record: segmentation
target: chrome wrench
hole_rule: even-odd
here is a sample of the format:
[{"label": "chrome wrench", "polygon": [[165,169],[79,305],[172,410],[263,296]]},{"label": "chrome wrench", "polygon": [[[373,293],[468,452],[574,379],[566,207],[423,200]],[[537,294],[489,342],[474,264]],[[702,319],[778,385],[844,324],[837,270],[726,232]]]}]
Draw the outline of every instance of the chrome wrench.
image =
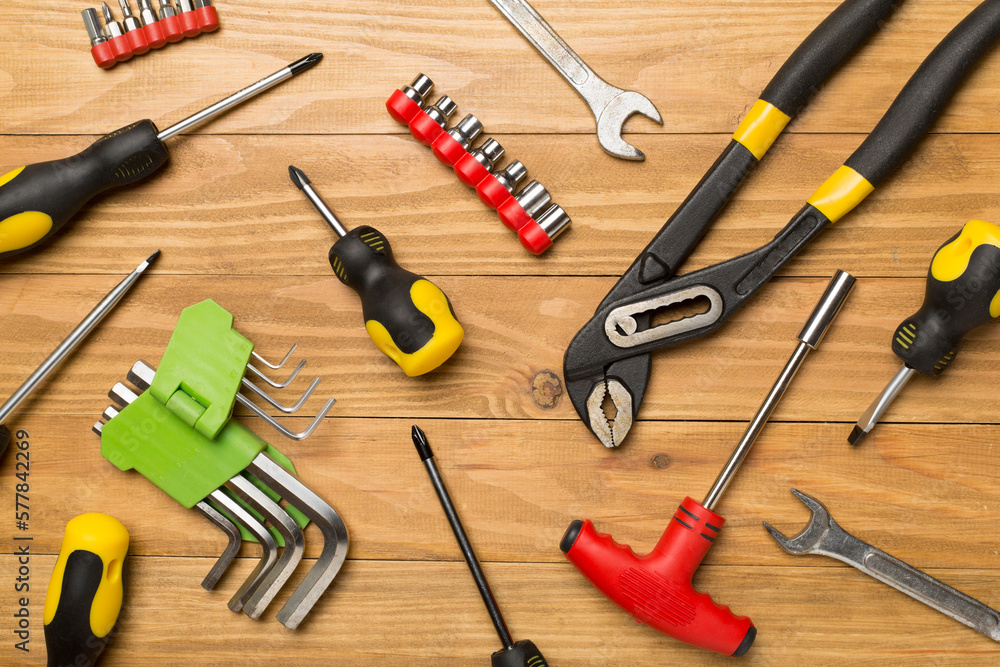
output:
[{"label": "chrome wrench", "polygon": [[793,488],[792,492],[812,511],[811,520],[801,532],[789,539],[764,521],[764,526],[781,547],[793,555],[810,554],[824,555],[840,560],[885,583],[1000,643],[1000,612],[984,604],[847,533],[835,521],[821,502]]},{"label": "chrome wrench", "polygon": [[620,89],[609,84],[594,72],[557,34],[526,0],[489,0],[572,86],[590,107],[595,117],[599,142],[605,151],[619,158],[631,160],[644,160],[644,153],[624,141],[621,136],[624,123],[631,116],[640,113],[662,125],[662,118],[652,102],[640,93]]}]

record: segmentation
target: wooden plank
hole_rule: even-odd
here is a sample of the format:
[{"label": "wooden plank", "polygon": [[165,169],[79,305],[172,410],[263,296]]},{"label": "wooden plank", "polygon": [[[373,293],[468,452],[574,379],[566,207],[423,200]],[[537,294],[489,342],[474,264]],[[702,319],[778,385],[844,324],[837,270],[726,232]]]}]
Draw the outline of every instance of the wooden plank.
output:
[{"label": "wooden plank", "polygon": [[[226,609],[227,589],[206,593],[197,585],[210,562],[206,559],[132,558],[131,579],[119,633],[100,662],[107,667],[152,663],[168,666],[225,662],[249,665],[405,665],[438,663],[481,664],[500,646],[464,563],[350,561],[301,627],[292,633],[272,618],[289,592],[285,590],[257,623]],[[738,613],[750,614],[760,633],[746,659],[762,665],[785,665],[802,661],[822,665],[841,665],[848,654],[853,664],[946,665],[994,665],[1000,653],[996,643],[843,564],[832,567],[702,567],[698,585]],[[568,563],[556,565],[486,564],[487,573],[515,639],[532,639],[552,665],[661,664],[666,661],[695,665],[718,665],[723,658],[679,643],[639,624],[601,597]],[[42,632],[43,596],[55,557],[34,556],[31,563],[34,586],[29,607],[32,620],[30,654],[14,651],[11,640],[0,645],[0,661],[28,666],[45,664]],[[990,583],[996,570],[952,569],[929,571],[971,595],[988,600],[996,594]],[[242,559],[224,584],[247,576],[253,564]],[[8,623],[16,609],[9,595],[0,597],[0,612]],[[2,555],[0,562],[9,570],[14,557]]]},{"label": "wooden plank", "polygon": [[[488,208],[425,148],[409,137],[185,137],[171,143],[173,158],[161,173],[140,186],[102,197],[84,209],[70,230],[45,249],[0,266],[1,273],[119,273],[121,264],[133,264],[157,247],[165,251],[158,271],[220,275],[331,275],[326,253],[335,238],[288,178],[286,167],[291,161],[305,170],[348,227],[370,223],[388,236],[401,263],[415,272],[437,275],[620,275],[670,216],[729,141],[726,136],[648,137],[649,160],[640,164],[625,164],[588,145],[586,138],[498,136],[575,220],[570,228],[541,259],[528,254]],[[996,176],[1000,168],[1000,136],[947,135],[930,137],[897,175],[854,213],[819,236],[785,270],[783,275],[829,276],[839,267],[861,276],[925,276],[933,252],[971,218],[1000,221]],[[785,136],[724,212],[685,267],[684,271],[732,258],[768,242],[863,139],[860,135]],[[86,147],[90,137],[0,137],[0,171],[22,164],[64,157]]]},{"label": "wooden plank", "polygon": [[[330,419],[308,440],[290,444],[254,419],[247,422],[292,458],[302,481],[338,510],[351,533],[351,560],[459,560],[461,555],[409,438],[410,424],[417,422],[426,430],[439,466],[478,553],[484,561],[563,562],[558,543],[571,520],[589,518],[600,529],[643,554],[652,548],[685,494],[701,501],[746,426],[741,423],[640,423],[629,442],[618,450],[606,450],[578,428],[551,421],[475,420]],[[995,450],[1000,426],[884,426],[857,450],[848,446],[842,424],[772,424],[766,429],[718,509],[729,520],[706,562],[716,565],[803,565],[777,547],[760,525],[765,520],[792,535],[805,525],[809,513],[787,490],[793,486],[822,500],[846,529],[922,567],[993,568],[1000,540],[989,527],[1000,504],[1000,493],[993,482],[1000,473]],[[100,510],[119,518],[131,531],[135,555],[216,557],[226,545],[222,532],[133,472],[123,473],[99,455],[99,438],[88,431],[95,417],[33,417],[17,420],[30,436],[30,504],[36,510],[28,529],[36,553],[57,553],[64,523],[83,510]],[[306,533],[307,556],[317,557],[322,543],[318,530]],[[0,467],[4,479],[13,479],[15,463],[9,455]],[[260,552],[256,546],[246,545],[244,556]],[[833,561],[809,564],[828,567]]]},{"label": "wooden plank", "polygon": [[[17,134],[102,133],[146,116],[165,122],[181,118],[313,51],[324,51],[329,59],[311,72],[213,124],[213,133],[399,133],[404,130],[389,119],[382,106],[390,93],[423,71],[437,81],[437,94],[450,94],[461,106],[460,113],[476,112],[491,131],[593,134],[595,120],[584,103],[496,10],[479,0],[429,0],[421,3],[303,0],[280,10],[259,0],[227,0],[218,10],[224,28],[101,72],[92,62],[79,13],[23,0],[7,0],[0,9],[7,47],[0,56],[0,128]],[[838,0],[774,0],[763,4],[725,0],[677,0],[671,3],[536,0],[537,9],[600,75],[619,87],[641,91],[657,105],[666,122],[662,128],[649,121],[632,120],[626,128],[631,132],[732,132],[778,68],[806,35],[838,5]],[[866,48],[820,92],[794,131],[868,132],[922,60],[953,26],[979,3],[974,0],[938,0],[932,3],[907,3]],[[991,54],[946,113],[941,132],[999,131],[1000,122],[992,102],[1000,91],[1000,54]],[[52,93],[72,81],[72,95]],[[649,138],[635,138],[644,148]]]},{"label": "wooden plank", "polygon": [[[210,297],[235,314],[237,329],[257,344],[262,355],[279,358],[295,341],[308,364],[305,373],[323,378],[320,393],[304,409],[311,414],[322,404],[319,395],[338,397],[335,416],[577,419],[562,382],[562,359],[567,344],[611,285],[610,279],[564,278],[535,279],[529,292],[518,278],[434,278],[450,297],[468,334],[457,355],[435,372],[414,381],[374,349],[362,326],[356,295],[332,277],[237,278],[154,275],[141,280],[126,300],[21,411],[48,415],[99,414],[107,404],[106,392],[139,358],[157,364],[182,308]],[[640,419],[748,421],[794,348],[797,333],[827,284],[826,279],[780,279],[767,286],[716,335],[657,352]],[[774,416],[774,420],[825,421],[854,422],[901,365],[888,346],[895,326],[921,306],[923,280],[873,279],[862,281],[818,353],[813,354]],[[0,293],[0,314],[8,324],[0,334],[0,395],[9,396],[116,281],[110,277],[7,277],[7,288]],[[939,379],[915,378],[885,416],[886,422],[997,422],[1000,400],[991,389],[1000,379],[995,360],[1000,344],[1000,328],[985,326],[966,337],[956,362]],[[292,402],[307,384],[304,380],[276,395]]]}]

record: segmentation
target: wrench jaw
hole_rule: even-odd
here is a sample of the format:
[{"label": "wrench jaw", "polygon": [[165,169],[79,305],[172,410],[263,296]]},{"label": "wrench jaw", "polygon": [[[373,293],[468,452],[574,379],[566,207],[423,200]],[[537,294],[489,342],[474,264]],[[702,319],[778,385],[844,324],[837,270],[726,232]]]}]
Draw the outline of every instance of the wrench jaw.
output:
[{"label": "wrench jaw", "polygon": [[832,519],[827,509],[820,501],[793,488],[791,490],[810,510],[812,514],[809,523],[797,534],[790,538],[775,529],[768,522],[763,522],[764,527],[780,546],[789,553],[797,555],[819,553],[822,545],[829,535],[831,530]]},{"label": "wrench jaw", "polygon": [[641,94],[633,91],[621,91],[601,109],[594,109],[597,120],[597,133],[600,144],[607,153],[622,159],[640,161],[645,159],[644,153],[623,140],[621,135],[625,122],[634,114],[641,114],[661,125],[663,124],[662,117],[650,100]]}]

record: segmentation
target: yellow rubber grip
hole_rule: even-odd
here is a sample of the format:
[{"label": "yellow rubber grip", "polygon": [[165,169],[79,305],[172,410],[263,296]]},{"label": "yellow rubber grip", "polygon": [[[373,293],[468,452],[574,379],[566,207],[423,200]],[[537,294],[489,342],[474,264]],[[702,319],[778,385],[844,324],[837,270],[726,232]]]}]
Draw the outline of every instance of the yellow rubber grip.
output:
[{"label": "yellow rubber grip", "polygon": [[421,348],[413,353],[404,353],[397,347],[387,329],[377,320],[366,320],[366,330],[377,347],[392,360],[410,377],[419,376],[437,368],[453,355],[460,345],[464,337],[464,330],[452,313],[447,297],[437,286],[424,278],[414,282],[410,289],[411,300],[417,309],[431,319],[435,328],[431,339]]},{"label": "yellow rubber grip", "polygon": [[[0,221],[0,253],[18,250],[29,246],[44,238],[52,228],[53,220],[49,215],[36,211],[27,211],[9,217]],[[22,166],[5,174],[0,177],[0,189],[15,178],[26,168]]]},{"label": "yellow rubber grip", "polygon": [[762,159],[768,150],[792,118],[776,107],[762,99],[758,99],[742,121],[732,138],[746,147],[758,160]]},{"label": "yellow rubber grip", "polygon": [[55,617],[59,605],[67,559],[75,551],[88,551],[100,557],[104,566],[101,580],[90,608],[90,629],[95,637],[103,638],[111,632],[119,615],[123,599],[122,571],[129,544],[129,532],[119,521],[105,514],[91,513],[78,516],[67,522],[62,547],[49,583],[44,609],[44,624],[49,625]]},{"label": "yellow rubber grip", "polygon": [[822,184],[807,201],[825,215],[832,222],[836,222],[862,202],[874,189],[873,185],[859,173],[846,165],[840,167],[835,173]]},{"label": "yellow rubber grip", "polygon": [[[978,220],[972,220],[965,225],[957,238],[944,246],[937,252],[931,264],[931,275],[937,280],[943,282],[950,282],[958,279],[967,270],[973,251],[983,245],[991,245],[1000,248],[1000,227],[989,222]],[[990,315],[994,318],[1000,316],[1000,291],[993,298],[990,305]]]}]

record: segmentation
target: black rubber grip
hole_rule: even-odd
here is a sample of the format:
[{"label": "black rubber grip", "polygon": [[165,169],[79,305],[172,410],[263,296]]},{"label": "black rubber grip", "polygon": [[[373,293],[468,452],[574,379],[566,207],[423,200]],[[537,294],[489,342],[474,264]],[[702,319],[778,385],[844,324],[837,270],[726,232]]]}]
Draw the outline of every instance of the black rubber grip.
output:
[{"label": "black rubber grip", "polygon": [[[104,566],[101,557],[89,551],[78,550],[72,552],[66,560],[58,606],[52,621],[44,627],[48,667],[77,667],[81,665],[93,666],[115,635],[114,629],[104,637],[96,637],[90,627],[91,606],[103,576]],[[126,570],[123,566],[123,585]]]},{"label": "black rubber grip", "polygon": [[877,186],[885,180],[916,146],[940,115],[949,101],[975,65],[995,44],[1000,34],[1000,0],[985,0],[949,33],[923,62],[904,87],[871,134],[845,163],[863,176],[873,185]]},{"label": "black rubber grip", "polygon": [[167,162],[169,156],[165,145],[157,138],[158,130],[151,120],[143,120],[104,136],[79,154],[64,159],[29,165],[11,180],[0,187],[0,222],[20,213],[35,211],[48,215],[52,220],[51,229],[42,237],[23,247],[0,253],[0,260],[29,250],[45,242],[61,230],[90,199],[106,190],[134,183],[147,177]]},{"label": "black rubber grip", "polygon": [[903,0],[846,0],[825,19],[800,45],[785,62],[762,93],[761,98],[773,105],[789,116],[795,116],[834,71],[879,28],[894,10],[901,4]]},{"label": "black rubber grip", "polygon": [[[968,265],[961,275],[951,281],[943,282],[934,277],[932,271],[928,271],[924,301],[919,311],[901,323],[893,334],[892,350],[907,366],[929,376],[940,375],[954,359],[962,338],[972,330],[993,320],[991,305],[1000,288],[1000,248],[985,243],[972,250]],[[956,239],[957,235],[943,245],[947,246]]]},{"label": "black rubber grip", "polygon": [[390,244],[381,233],[369,226],[362,226],[351,230],[333,245],[329,254],[330,265],[341,282],[355,290],[361,298],[364,322],[377,321],[383,325],[399,349],[406,354],[415,353],[427,344],[435,334],[435,326],[432,320],[415,306],[411,296],[411,286],[422,277],[403,269],[395,262]]},{"label": "black rubber grip", "polygon": [[492,654],[491,659],[491,667],[547,667],[547,663],[538,648],[530,640],[519,640],[512,647],[503,649]]}]

